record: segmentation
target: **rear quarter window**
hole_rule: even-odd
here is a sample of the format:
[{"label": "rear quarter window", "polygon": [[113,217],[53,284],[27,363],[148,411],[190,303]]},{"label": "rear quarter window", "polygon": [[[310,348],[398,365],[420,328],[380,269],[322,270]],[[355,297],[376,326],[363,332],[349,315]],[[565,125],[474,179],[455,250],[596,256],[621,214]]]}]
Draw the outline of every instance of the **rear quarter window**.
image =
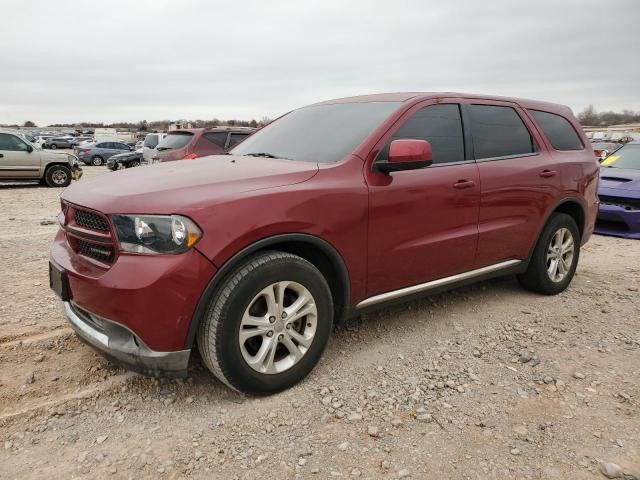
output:
[{"label": "rear quarter window", "polygon": [[563,151],[578,150],[582,150],[584,147],[577,133],[569,121],[560,115],[536,110],[528,110],[551,144],[557,150]]},{"label": "rear quarter window", "polygon": [[475,159],[486,159],[530,154],[536,152],[531,135],[522,120],[514,109],[508,106],[484,105],[475,104],[469,107],[472,126],[472,133]]}]

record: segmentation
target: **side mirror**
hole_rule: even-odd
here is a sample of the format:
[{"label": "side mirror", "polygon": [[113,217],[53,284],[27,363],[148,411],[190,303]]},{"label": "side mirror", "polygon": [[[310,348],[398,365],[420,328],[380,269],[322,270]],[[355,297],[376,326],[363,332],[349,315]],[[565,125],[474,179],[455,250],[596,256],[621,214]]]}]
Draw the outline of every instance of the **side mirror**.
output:
[{"label": "side mirror", "polygon": [[26,151],[29,153],[32,153],[34,149],[31,145],[27,145]]},{"label": "side mirror", "polygon": [[411,139],[399,139],[391,142],[389,149],[388,160],[374,163],[374,168],[378,171],[387,173],[406,170],[419,169],[427,167],[432,164],[432,150],[431,145],[427,140]]}]

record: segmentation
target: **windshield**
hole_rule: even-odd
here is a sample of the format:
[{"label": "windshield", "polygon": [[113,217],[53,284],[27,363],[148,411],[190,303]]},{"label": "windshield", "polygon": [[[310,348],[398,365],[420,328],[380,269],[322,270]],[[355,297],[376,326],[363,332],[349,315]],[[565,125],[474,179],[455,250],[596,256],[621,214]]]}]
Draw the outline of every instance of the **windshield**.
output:
[{"label": "windshield", "polygon": [[235,155],[252,155],[326,163],[336,162],[346,157],[386,118],[401,104],[397,102],[370,102],[366,103],[350,103],[310,106],[292,111],[246,139],[229,153]]},{"label": "windshield", "polygon": [[146,137],[143,144],[144,146],[152,149],[156,147],[158,144],[158,135],[154,134],[150,134],[146,136]]},{"label": "windshield", "polygon": [[614,154],[608,156],[601,164],[604,167],[627,169],[633,169],[640,170],[640,144],[629,144],[617,150]]},{"label": "windshield", "polygon": [[163,139],[158,143],[157,148],[158,151],[174,149],[179,149],[187,145],[193,136],[193,133],[184,131],[186,132],[174,132],[170,133]]}]

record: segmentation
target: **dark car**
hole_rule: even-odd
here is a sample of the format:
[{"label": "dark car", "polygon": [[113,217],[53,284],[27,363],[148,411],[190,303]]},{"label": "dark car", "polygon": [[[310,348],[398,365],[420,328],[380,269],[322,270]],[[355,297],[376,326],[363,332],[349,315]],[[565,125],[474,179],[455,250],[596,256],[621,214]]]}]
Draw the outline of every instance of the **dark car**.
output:
[{"label": "dark car", "polygon": [[131,168],[140,166],[142,162],[143,155],[141,149],[140,151],[136,151],[117,154],[112,156],[108,159],[106,164],[109,169],[113,171],[121,169]]},{"label": "dark car", "polygon": [[152,159],[152,163],[164,162],[168,161],[193,159],[205,156],[223,154],[251,135],[256,129],[244,127],[218,127],[216,128],[182,129],[169,131],[166,136],[158,144],[156,148],[157,152]]},{"label": "dark car", "polygon": [[[333,100],[294,110],[255,133],[225,155],[132,169],[113,175],[89,178],[68,187],[61,195],[60,229],[51,247],[50,285],[61,298],[70,325],[82,339],[110,358],[144,374],[184,376],[195,344],[206,366],[225,384],[244,393],[267,394],[288,388],[306,376],[319,361],[335,323],[368,310],[491,277],[515,274],[526,289],[551,296],[567,289],[577,268],[581,246],[590,239],[597,212],[598,161],[569,107],[544,102],[449,93],[396,93]],[[176,132],[187,141],[206,132]]]},{"label": "dark car", "polygon": [[68,149],[73,147],[74,138],[70,137],[53,137],[45,140],[42,144],[43,148],[55,149],[60,148],[64,148]]},{"label": "dark car", "polygon": [[633,141],[628,143],[613,154],[608,156],[602,163],[598,193],[600,201],[600,206],[595,228],[596,233],[636,239],[640,239],[640,141]]}]

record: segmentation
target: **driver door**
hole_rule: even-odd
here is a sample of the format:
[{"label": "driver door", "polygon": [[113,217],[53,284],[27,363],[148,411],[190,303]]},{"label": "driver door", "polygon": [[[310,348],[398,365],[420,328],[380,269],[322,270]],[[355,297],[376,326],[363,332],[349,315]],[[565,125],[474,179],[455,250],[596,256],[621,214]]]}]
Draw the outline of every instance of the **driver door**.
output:
[{"label": "driver door", "polygon": [[433,164],[426,168],[388,173],[376,172],[368,162],[365,174],[369,189],[368,273],[367,295],[372,296],[446,277],[473,269],[478,241],[478,229],[480,185],[478,168],[468,148],[469,139],[464,126],[460,99],[455,99],[455,103],[426,101],[411,108],[381,140],[373,151],[374,161],[385,160],[390,142],[396,139],[422,139],[431,143],[433,154]]},{"label": "driver door", "polygon": [[0,177],[5,178],[38,178],[40,170],[40,157],[37,150],[29,151],[29,146],[21,139],[13,134],[5,133],[0,133]]}]

